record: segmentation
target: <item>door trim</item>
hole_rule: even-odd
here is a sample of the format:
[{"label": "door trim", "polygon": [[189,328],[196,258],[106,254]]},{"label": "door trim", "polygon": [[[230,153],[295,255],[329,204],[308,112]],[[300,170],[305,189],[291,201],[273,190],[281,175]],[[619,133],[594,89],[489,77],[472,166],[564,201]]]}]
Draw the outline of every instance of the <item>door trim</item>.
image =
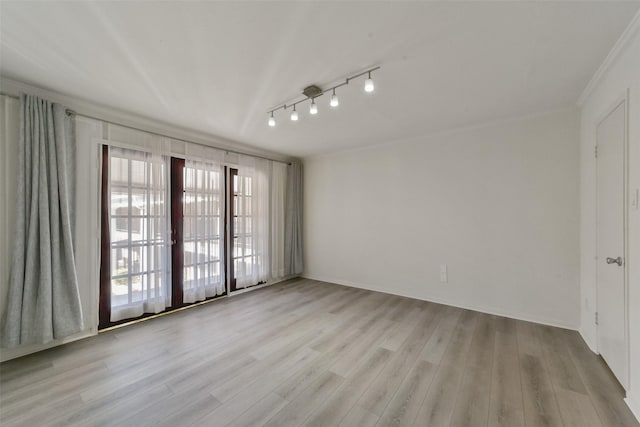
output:
[{"label": "door trim", "polygon": [[[601,124],[620,106],[624,104],[623,178],[623,257],[624,315],[625,361],[626,371],[624,380],[626,384],[620,384],[626,392],[630,382],[630,344],[629,317],[629,271],[627,263],[629,251],[629,235],[628,218],[629,196],[628,192],[629,184],[628,174],[629,174],[628,158],[629,146],[629,96],[630,92],[627,87],[624,94],[616,99],[600,116],[595,128],[595,135],[596,147],[599,146],[598,135],[598,130]],[[598,272],[599,267],[598,252],[599,245],[598,238],[599,227],[598,208],[598,202],[599,198],[598,189],[598,159],[596,155],[595,162],[595,207],[595,254],[594,258],[595,262],[596,312],[599,312],[599,295]],[[600,355],[600,327],[596,323],[596,349]]]},{"label": "door trim", "polygon": [[101,145],[102,159],[100,183],[100,234],[99,288],[98,297],[99,302],[98,313],[98,330],[111,326],[110,313],[111,315],[111,262],[110,217],[109,204],[107,198],[109,195],[109,145]]},{"label": "door trim", "polygon": [[172,308],[178,308],[184,306],[183,297],[184,250],[183,233],[183,217],[184,213],[183,204],[185,159],[171,157],[170,162],[170,221],[171,231],[170,235],[171,247],[171,265]]},{"label": "door trim", "polygon": [[235,179],[238,175],[238,168],[229,168],[229,178],[227,190],[226,199],[228,206],[229,217],[228,234],[228,246],[229,250],[228,255],[229,287],[229,291],[232,292],[237,291],[234,264],[234,239],[235,235],[234,218],[236,214],[234,210],[235,192],[235,186],[234,188]]}]

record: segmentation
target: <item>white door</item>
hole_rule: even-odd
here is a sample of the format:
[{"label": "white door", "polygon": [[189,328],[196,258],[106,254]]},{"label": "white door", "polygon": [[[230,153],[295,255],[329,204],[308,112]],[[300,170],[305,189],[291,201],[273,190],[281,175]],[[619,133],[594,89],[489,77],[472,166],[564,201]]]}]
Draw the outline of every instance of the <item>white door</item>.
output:
[{"label": "white door", "polygon": [[598,350],[624,388],[627,388],[627,336],[624,250],[624,167],[626,124],[626,102],[621,102],[599,125],[597,131],[597,294]]}]

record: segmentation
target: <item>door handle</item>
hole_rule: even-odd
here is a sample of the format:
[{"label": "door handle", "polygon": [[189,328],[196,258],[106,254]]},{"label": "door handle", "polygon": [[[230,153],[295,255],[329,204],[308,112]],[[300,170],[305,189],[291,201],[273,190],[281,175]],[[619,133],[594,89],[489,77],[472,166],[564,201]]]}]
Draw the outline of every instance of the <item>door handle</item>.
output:
[{"label": "door handle", "polygon": [[606,258],[606,263],[609,264],[616,264],[622,267],[623,263],[622,257],[613,258],[609,257]]}]

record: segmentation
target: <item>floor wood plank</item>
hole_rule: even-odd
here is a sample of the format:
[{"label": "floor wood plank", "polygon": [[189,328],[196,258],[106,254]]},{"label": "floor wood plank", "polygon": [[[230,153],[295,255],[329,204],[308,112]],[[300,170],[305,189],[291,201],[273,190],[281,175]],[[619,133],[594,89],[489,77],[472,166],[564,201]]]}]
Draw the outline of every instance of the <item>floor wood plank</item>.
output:
[{"label": "floor wood plank", "polygon": [[479,319],[474,334],[467,359],[464,377],[456,400],[456,404],[450,425],[457,427],[462,427],[474,424],[487,425],[488,419],[491,391],[495,333],[495,326],[489,315],[482,314]]},{"label": "floor wood plank", "polygon": [[464,312],[455,330],[443,357],[443,360],[439,366],[432,384],[415,421],[413,426],[449,426],[462,380],[469,349],[476,325],[478,314],[474,312]]},{"label": "floor wood plank", "polygon": [[292,427],[302,425],[305,419],[318,407],[344,382],[344,378],[327,370],[315,380],[310,386],[297,396],[270,419],[266,426],[271,427]]},{"label": "floor wood plank", "polygon": [[321,406],[314,412],[305,423],[310,426],[334,426],[338,425],[354,406],[369,385],[379,374],[392,355],[392,352],[383,348],[379,348],[374,351],[369,353],[363,358],[364,362],[359,365],[352,378],[346,382]]},{"label": "floor wood plank", "polygon": [[374,381],[359,401],[360,406],[379,416],[380,416],[395,393],[406,375],[416,362],[420,353],[433,332],[435,328],[437,314],[441,311],[439,307],[433,306],[431,310],[426,310],[418,321],[411,334],[385,367],[383,371]]},{"label": "floor wood plank", "polygon": [[507,333],[496,330],[495,337],[494,362],[493,366],[488,426],[514,427],[525,426],[522,390],[519,366],[517,340],[515,332]]},{"label": "floor wood plank", "polygon": [[563,425],[557,400],[554,391],[551,378],[543,356],[543,351],[538,338],[538,333],[540,326],[527,323],[518,324],[518,343],[523,345],[527,349],[520,354],[520,364],[525,420],[527,426],[559,426]]},{"label": "floor wood plank", "polygon": [[409,373],[386,408],[380,419],[379,424],[382,426],[408,426],[412,424],[416,417],[428,390],[436,371],[436,366],[428,362],[420,360]]},{"label": "floor wood plank", "polygon": [[0,424],[4,426],[284,426],[472,426],[640,426],[623,401],[624,392],[601,359],[592,353],[576,332],[390,295],[305,279],[296,279],[122,328],[0,364]]}]

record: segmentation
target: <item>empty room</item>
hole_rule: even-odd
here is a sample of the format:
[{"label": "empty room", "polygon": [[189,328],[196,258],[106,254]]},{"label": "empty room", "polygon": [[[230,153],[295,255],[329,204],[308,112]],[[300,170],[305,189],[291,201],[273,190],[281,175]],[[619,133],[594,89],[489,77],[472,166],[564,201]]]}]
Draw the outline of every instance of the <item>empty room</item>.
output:
[{"label": "empty room", "polygon": [[0,1],[0,426],[371,426],[640,427],[640,1]]}]

